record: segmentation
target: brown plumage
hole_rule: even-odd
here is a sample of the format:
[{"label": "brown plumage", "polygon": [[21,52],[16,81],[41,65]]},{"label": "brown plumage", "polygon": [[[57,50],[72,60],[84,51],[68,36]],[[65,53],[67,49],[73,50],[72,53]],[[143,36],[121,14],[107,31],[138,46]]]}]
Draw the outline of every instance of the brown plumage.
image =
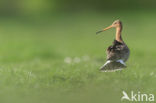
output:
[{"label": "brown plumage", "polygon": [[110,71],[123,70],[121,69],[126,67],[126,66],[124,62],[126,62],[128,60],[130,51],[129,50],[128,46],[125,44],[122,38],[121,34],[122,28],[122,24],[120,20],[115,20],[117,21],[114,21],[112,25],[102,30],[97,32],[98,33],[102,32],[111,28],[114,27],[116,28],[116,36],[114,41],[112,45],[108,47],[106,51],[107,55],[107,60],[105,64],[99,69],[102,71],[106,71],[104,72]]}]

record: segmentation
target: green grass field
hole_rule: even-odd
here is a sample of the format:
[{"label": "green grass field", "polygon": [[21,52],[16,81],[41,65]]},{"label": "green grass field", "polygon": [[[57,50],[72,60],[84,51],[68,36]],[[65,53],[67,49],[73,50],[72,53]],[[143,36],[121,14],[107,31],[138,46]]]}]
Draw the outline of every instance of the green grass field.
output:
[{"label": "green grass field", "polygon": [[[156,54],[156,25],[155,21],[156,16],[155,12],[139,11],[136,12],[132,11],[127,12],[109,12],[99,13],[93,12],[68,14],[56,14],[51,17],[43,19],[39,18],[35,19],[26,19],[0,18],[0,25],[0,103],[96,103],[94,102],[103,103],[120,103],[123,90],[130,94],[130,91],[145,93],[152,93],[156,95],[156,60],[155,62]],[[99,71],[99,67],[104,64],[106,56],[105,51],[107,47],[111,44],[115,36],[115,28],[102,33],[97,36],[95,32],[110,25],[115,19],[120,19],[123,23],[123,38],[131,50],[130,58],[127,62],[127,68],[121,72],[104,73]]]}]

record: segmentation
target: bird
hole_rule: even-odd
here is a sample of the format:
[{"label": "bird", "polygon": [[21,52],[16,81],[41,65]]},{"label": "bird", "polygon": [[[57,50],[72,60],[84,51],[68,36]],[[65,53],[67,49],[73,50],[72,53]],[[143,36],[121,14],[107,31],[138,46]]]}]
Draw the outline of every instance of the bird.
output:
[{"label": "bird", "polygon": [[130,50],[124,41],[123,41],[121,33],[123,28],[122,22],[119,20],[115,20],[111,25],[104,29],[97,32],[95,33],[98,34],[111,28],[116,28],[116,32],[115,39],[112,44],[112,45],[108,47],[106,51],[107,56],[106,63],[99,69],[103,72],[112,72],[120,70],[122,70],[127,67],[125,63],[128,59],[130,54]]},{"label": "bird", "polygon": [[126,92],[125,91],[121,92],[123,93],[123,95],[121,99],[122,102],[124,99],[131,101],[130,100],[130,99]]}]

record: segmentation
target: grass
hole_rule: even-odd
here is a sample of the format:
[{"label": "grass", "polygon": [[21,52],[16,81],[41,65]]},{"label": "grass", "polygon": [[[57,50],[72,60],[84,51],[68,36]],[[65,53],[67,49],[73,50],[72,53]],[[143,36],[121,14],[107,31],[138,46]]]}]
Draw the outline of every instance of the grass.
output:
[{"label": "grass", "polygon": [[[151,93],[155,94],[156,89],[155,85],[156,75],[156,65],[155,60],[156,56],[155,39],[156,35],[155,26],[156,28],[155,19],[156,15],[152,12],[144,12],[138,11],[129,13],[130,12],[121,12],[117,13],[113,12],[95,13],[90,12],[86,13],[68,14],[58,14],[46,19],[39,19],[32,21],[31,19],[27,21],[25,19],[7,19],[1,18],[0,31],[0,103],[50,103],[50,102],[55,103],[81,103],[79,102],[88,103],[94,103],[98,101],[100,103],[121,103],[120,99],[122,95],[123,90],[129,93],[133,90],[136,94],[139,90],[142,93]],[[96,31],[110,25],[113,21],[118,18],[123,21],[124,26],[123,33],[123,38],[130,48],[131,52],[130,57],[127,63],[127,68],[121,72],[107,73],[103,73],[99,72],[99,67],[104,64],[106,56],[105,50],[112,42],[114,38],[115,30],[110,30],[105,32],[98,36],[94,35]]]}]

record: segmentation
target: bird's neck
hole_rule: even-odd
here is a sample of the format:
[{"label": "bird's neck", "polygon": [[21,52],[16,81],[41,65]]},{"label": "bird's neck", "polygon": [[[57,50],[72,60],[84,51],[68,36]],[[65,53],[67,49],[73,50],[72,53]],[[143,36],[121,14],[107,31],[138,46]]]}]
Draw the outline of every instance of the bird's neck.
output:
[{"label": "bird's neck", "polygon": [[123,42],[121,34],[122,30],[122,26],[121,25],[118,27],[116,27],[116,38],[115,39],[119,42],[123,43]]}]

